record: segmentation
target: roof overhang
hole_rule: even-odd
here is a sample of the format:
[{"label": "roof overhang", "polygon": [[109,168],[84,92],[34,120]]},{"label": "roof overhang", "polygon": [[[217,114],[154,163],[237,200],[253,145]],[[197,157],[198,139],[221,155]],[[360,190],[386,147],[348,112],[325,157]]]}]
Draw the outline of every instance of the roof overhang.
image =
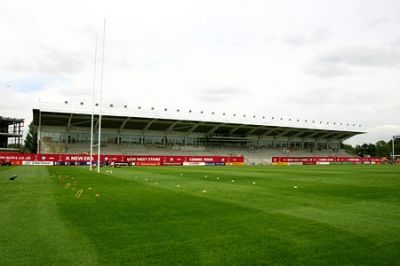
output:
[{"label": "roof overhang", "polygon": [[[356,135],[368,133],[359,126],[340,123],[326,123],[311,121],[289,120],[261,117],[239,117],[235,115],[229,116],[225,115],[207,114],[203,112],[195,113],[190,110],[186,112],[178,110],[171,112],[166,109],[157,111],[153,108],[149,110],[145,110],[141,108],[133,109],[119,109],[110,107],[102,110],[101,127],[117,129],[120,134],[125,130],[139,130],[144,133],[151,130],[158,131],[163,131],[166,135],[176,133],[187,135],[194,133],[202,133],[209,137],[215,138],[219,136],[223,139],[230,136],[241,137],[245,143],[247,137],[254,136],[261,138],[286,139],[291,140],[299,139],[303,140],[324,141],[336,140],[343,141]],[[69,132],[73,127],[86,128],[90,128],[92,121],[92,112],[95,125],[98,125],[100,109],[82,106],[76,106],[67,109],[64,105],[63,108],[49,108],[33,109],[34,124],[36,127],[40,125],[45,126],[57,126],[66,127]]]}]

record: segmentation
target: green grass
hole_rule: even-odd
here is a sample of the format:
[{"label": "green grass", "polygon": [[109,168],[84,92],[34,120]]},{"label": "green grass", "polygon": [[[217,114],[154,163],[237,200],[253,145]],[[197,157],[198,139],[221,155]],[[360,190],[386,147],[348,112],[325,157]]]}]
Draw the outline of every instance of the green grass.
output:
[{"label": "green grass", "polygon": [[[44,167],[38,166],[0,167],[0,265],[276,265],[400,265],[400,167],[390,165],[338,165],[334,166],[244,167],[136,167],[116,169],[102,169],[102,173],[82,167]],[[80,199],[75,197],[76,191],[83,189]],[[8,180],[14,173],[18,176],[14,181]],[[71,187],[65,189],[67,182]],[[59,184],[64,177],[65,183]],[[112,174],[105,170],[113,170]]]}]

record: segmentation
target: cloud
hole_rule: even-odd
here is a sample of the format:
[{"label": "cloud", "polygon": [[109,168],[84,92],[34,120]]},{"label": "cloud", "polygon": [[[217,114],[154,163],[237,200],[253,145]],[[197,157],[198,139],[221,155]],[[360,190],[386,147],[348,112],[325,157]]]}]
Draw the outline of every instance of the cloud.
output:
[{"label": "cloud", "polygon": [[0,115],[3,116],[19,118],[24,118],[26,122],[32,120],[32,108],[38,108],[38,95],[34,92],[23,92],[16,90],[12,87],[2,87],[0,84],[0,94],[2,98],[2,103],[0,106]]},{"label": "cloud", "polygon": [[68,84],[69,80],[63,76],[59,76],[47,74],[29,74],[27,75],[23,75],[17,78],[10,80],[4,81],[3,83],[9,84],[10,87],[21,92],[30,92],[39,91],[47,87],[53,86],[59,83]]},{"label": "cloud", "polygon": [[[379,141],[382,140],[386,142],[390,141],[394,135],[399,135],[400,133],[400,125],[386,124],[388,125],[383,125],[374,127],[369,129],[368,133],[356,136],[350,139],[345,141],[346,144],[354,145],[358,145],[362,143],[368,143],[375,144]],[[371,140],[375,141],[371,143]]]},{"label": "cloud", "polygon": [[370,22],[366,24],[368,30],[372,30],[371,29],[387,23],[390,23],[390,20],[386,18],[382,17],[381,17],[370,21]]},{"label": "cloud", "polygon": [[394,40],[393,41],[391,44],[394,48],[400,48],[400,37],[398,38],[397,38]]},{"label": "cloud", "polygon": [[354,46],[352,47],[342,47],[331,51],[324,54],[319,57],[319,61],[330,64],[341,64],[350,66],[371,67],[396,67],[400,66],[400,50],[393,49],[377,48],[373,48],[362,46]]},{"label": "cloud", "polygon": [[[104,80],[103,93],[104,104],[165,108],[169,110],[186,109],[253,115],[311,119],[321,121],[359,123],[372,126],[387,125],[398,120],[399,106],[396,98],[399,84],[400,36],[397,29],[400,16],[400,1],[363,1],[359,2],[339,1],[327,2],[312,0],[305,4],[298,1],[273,1],[255,0],[250,2],[221,0],[209,1],[158,0],[146,1],[87,1],[79,3],[79,8],[65,0],[39,4],[35,1],[4,1],[0,13],[0,37],[2,44],[0,51],[0,87],[3,105],[0,105],[0,114],[19,117],[23,109],[25,119],[30,120],[39,98],[44,102],[91,102],[100,100],[100,80]],[[102,65],[103,23],[106,16],[104,79],[101,70]],[[95,39],[97,38],[97,68],[94,72]],[[94,77],[96,89],[93,97]]]},{"label": "cloud", "polygon": [[317,61],[315,61],[311,63],[306,65],[303,69],[304,73],[312,74],[322,78],[338,77],[352,74],[354,72],[347,66],[338,64],[334,64],[325,62]]},{"label": "cloud", "polygon": [[400,49],[385,47],[374,48],[362,46],[351,46],[349,47],[340,47],[318,55],[313,61],[305,66],[303,70],[307,73],[316,75],[320,77],[335,77],[349,75],[357,73],[360,73],[360,69],[375,68],[400,68]]},{"label": "cloud", "polygon": [[325,40],[331,36],[332,34],[333,33],[329,30],[325,28],[318,28],[314,30],[309,32],[304,32],[300,34],[290,35],[283,38],[283,42],[290,45],[298,47],[299,46],[307,45],[317,43]]},{"label": "cloud", "polygon": [[80,51],[67,51],[54,48],[46,47],[41,47],[43,48],[36,49],[34,53],[30,54],[29,56],[25,56],[16,62],[14,62],[5,67],[15,72],[31,73],[52,74],[71,74],[76,73],[88,67],[87,64],[87,57],[84,52]]},{"label": "cloud", "polygon": [[245,93],[242,92],[245,91],[234,87],[223,87],[225,88],[207,89],[206,90],[201,92],[199,96],[198,96],[200,101],[209,102],[217,102],[215,103],[222,102],[234,101]]}]

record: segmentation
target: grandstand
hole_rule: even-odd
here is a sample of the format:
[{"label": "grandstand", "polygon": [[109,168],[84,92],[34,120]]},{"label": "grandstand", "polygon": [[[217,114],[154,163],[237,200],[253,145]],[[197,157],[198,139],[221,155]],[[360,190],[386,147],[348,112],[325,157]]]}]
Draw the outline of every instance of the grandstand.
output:
[{"label": "grandstand", "polygon": [[[33,109],[34,125],[38,133],[38,153],[49,154],[53,153],[86,154],[90,152],[92,115],[94,124],[93,149],[95,152],[100,144],[102,154],[143,155],[160,155],[243,156],[246,163],[269,164],[272,156],[353,156],[340,149],[340,145],[343,141],[356,135],[366,133],[360,125],[342,123],[280,118],[261,116],[251,116],[190,110],[146,109],[141,107],[129,108],[125,105],[121,109],[110,105],[102,108],[101,122],[99,117],[100,109],[97,103],[94,107],[83,103],[74,104],[66,102],[61,104],[41,103],[40,109]],[[97,134],[101,123],[101,136],[100,141]]]},{"label": "grandstand", "polygon": [[22,140],[23,134],[24,119],[13,118],[9,117],[0,116],[0,152],[19,152],[23,144]]}]

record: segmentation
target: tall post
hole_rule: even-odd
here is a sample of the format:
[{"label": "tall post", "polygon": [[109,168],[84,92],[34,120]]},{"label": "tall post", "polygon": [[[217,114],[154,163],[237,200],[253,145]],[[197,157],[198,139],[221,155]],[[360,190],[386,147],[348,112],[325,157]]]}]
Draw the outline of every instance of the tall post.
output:
[{"label": "tall post", "polygon": [[41,102],[39,97],[39,123],[37,131],[37,149],[36,153],[39,154],[40,154],[41,144]]},{"label": "tall post", "polygon": [[93,145],[94,127],[94,112],[95,98],[94,100],[95,94],[95,90],[96,72],[97,54],[97,37],[96,35],[95,50],[94,71],[93,85],[92,100],[92,108],[91,123],[91,127],[90,146],[90,171],[92,171],[93,159]]},{"label": "tall post", "polygon": [[102,63],[101,78],[101,83],[100,102],[99,120],[98,141],[98,172],[100,172],[100,167],[101,161],[100,163],[101,145],[101,127],[102,117],[102,113],[103,89],[103,82],[104,64],[104,60],[105,42],[105,35],[106,23],[106,19],[104,19],[103,41]]}]

